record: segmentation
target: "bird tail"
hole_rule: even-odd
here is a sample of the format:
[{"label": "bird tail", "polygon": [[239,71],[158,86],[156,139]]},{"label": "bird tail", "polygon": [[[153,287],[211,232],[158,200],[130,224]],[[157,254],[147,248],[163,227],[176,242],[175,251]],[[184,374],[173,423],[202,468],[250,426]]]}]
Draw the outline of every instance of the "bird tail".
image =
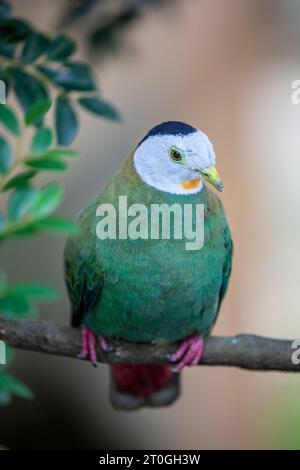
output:
[{"label": "bird tail", "polygon": [[172,373],[168,365],[149,364],[133,365],[118,364],[111,367],[112,372],[111,383],[111,403],[115,409],[132,410],[145,406],[152,407],[157,407],[169,405],[176,400],[180,393],[180,387],[179,374]]}]

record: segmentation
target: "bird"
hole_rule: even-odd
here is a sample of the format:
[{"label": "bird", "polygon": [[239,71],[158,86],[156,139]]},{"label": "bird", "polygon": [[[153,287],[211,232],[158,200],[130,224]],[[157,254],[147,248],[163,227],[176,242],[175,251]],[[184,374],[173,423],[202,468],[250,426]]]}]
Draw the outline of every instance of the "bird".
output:
[{"label": "bird", "polygon": [[[195,127],[180,121],[165,121],[155,126],[141,139],[119,170],[79,214],[77,218],[79,233],[70,236],[66,244],[64,256],[66,286],[71,304],[73,326],[81,328],[82,349],[78,357],[90,359],[93,365],[97,365],[96,343],[105,352],[111,351],[113,340],[124,340],[138,345],[142,343],[165,344],[176,343],[176,352],[167,356],[165,364],[116,364],[111,366],[111,403],[116,409],[133,410],[142,407],[153,407],[166,406],[174,402],[180,394],[180,372],[188,366],[198,365],[202,358],[206,339],[215,324],[228,285],[231,272],[233,245],[232,238],[223,206],[215,190],[223,191],[223,184],[216,168],[216,157],[212,144],[206,134]],[[107,233],[98,237],[99,214],[105,208],[118,206],[120,197],[125,198],[129,208],[135,208],[132,212],[138,214],[137,207],[149,209],[154,205],[183,209],[187,207],[203,207],[203,246],[198,249],[187,249],[185,238],[176,237],[170,229],[170,237],[163,237],[161,228],[155,238],[142,236],[137,229],[133,238],[126,232],[118,235],[108,223],[120,222],[122,214],[116,211],[107,221]],[[150,214],[139,218],[140,223],[149,221]],[[196,215],[193,211],[192,228],[196,227]],[[175,216],[170,228],[175,226]]]}]

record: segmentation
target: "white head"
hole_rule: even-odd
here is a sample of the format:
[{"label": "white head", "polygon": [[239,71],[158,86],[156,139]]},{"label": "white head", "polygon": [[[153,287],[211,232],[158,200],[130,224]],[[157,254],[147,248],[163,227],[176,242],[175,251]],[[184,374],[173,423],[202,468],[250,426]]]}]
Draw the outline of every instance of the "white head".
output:
[{"label": "white head", "polygon": [[133,155],[135,168],[138,174],[143,181],[149,185],[159,190],[175,194],[188,194],[200,192],[203,187],[203,180],[207,180],[215,187],[222,192],[223,185],[215,167],[215,155],[212,144],[208,138],[204,133],[189,125],[178,121],[168,121],[160,124],[151,129],[138,145]]}]

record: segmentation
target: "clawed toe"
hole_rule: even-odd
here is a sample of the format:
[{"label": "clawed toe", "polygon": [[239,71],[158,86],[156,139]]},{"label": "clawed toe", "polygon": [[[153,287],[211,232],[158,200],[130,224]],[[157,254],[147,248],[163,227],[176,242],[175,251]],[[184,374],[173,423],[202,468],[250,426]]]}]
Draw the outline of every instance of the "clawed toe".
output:
[{"label": "clawed toe", "polygon": [[200,361],[203,354],[204,347],[204,343],[203,339],[200,335],[196,334],[188,337],[183,341],[177,350],[174,354],[168,355],[168,361],[177,363],[171,367],[171,371],[177,373],[181,371],[184,367],[197,365]]},{"label": "clawed toe", "polygon": [[93,331],[88,328],[83,326],[81,330],[81,337],[82,347],[81,351],[77,356],[78,359],[84,359],[89,358],[91,363],[95,368],[98,367],[97,357],[95,345],[96,343],[96,339],[97,337],[100,348],[105,352],[111,352],[113,349],[107,342],[105,338],[99,335],[95,335]]},{"label": "clawed toe", "polygon": [[103,337],[99,335],[98,338],[100,348],[105,352],[108,353],[113,351],[113,347],[112,346],[108,344],[107,340]]},{"label": "clawed toe", "polygon": [[174,354],[167,354],[166,359],[171,362],[176,362],[176,360],[174,358]]}]

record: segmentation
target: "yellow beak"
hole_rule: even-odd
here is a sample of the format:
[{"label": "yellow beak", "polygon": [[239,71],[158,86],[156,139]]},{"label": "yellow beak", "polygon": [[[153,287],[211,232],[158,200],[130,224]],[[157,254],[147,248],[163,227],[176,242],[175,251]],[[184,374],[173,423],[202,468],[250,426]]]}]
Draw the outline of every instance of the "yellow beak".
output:
[{"label": "yellow beak", "polygon": [[200,172],[204,180],[205,180],[212,184],[217,190],[222,192],[224,188],[223,184],[219,175],[216,168],[214,167],[210,167],[202,170],[200,170]]}]

